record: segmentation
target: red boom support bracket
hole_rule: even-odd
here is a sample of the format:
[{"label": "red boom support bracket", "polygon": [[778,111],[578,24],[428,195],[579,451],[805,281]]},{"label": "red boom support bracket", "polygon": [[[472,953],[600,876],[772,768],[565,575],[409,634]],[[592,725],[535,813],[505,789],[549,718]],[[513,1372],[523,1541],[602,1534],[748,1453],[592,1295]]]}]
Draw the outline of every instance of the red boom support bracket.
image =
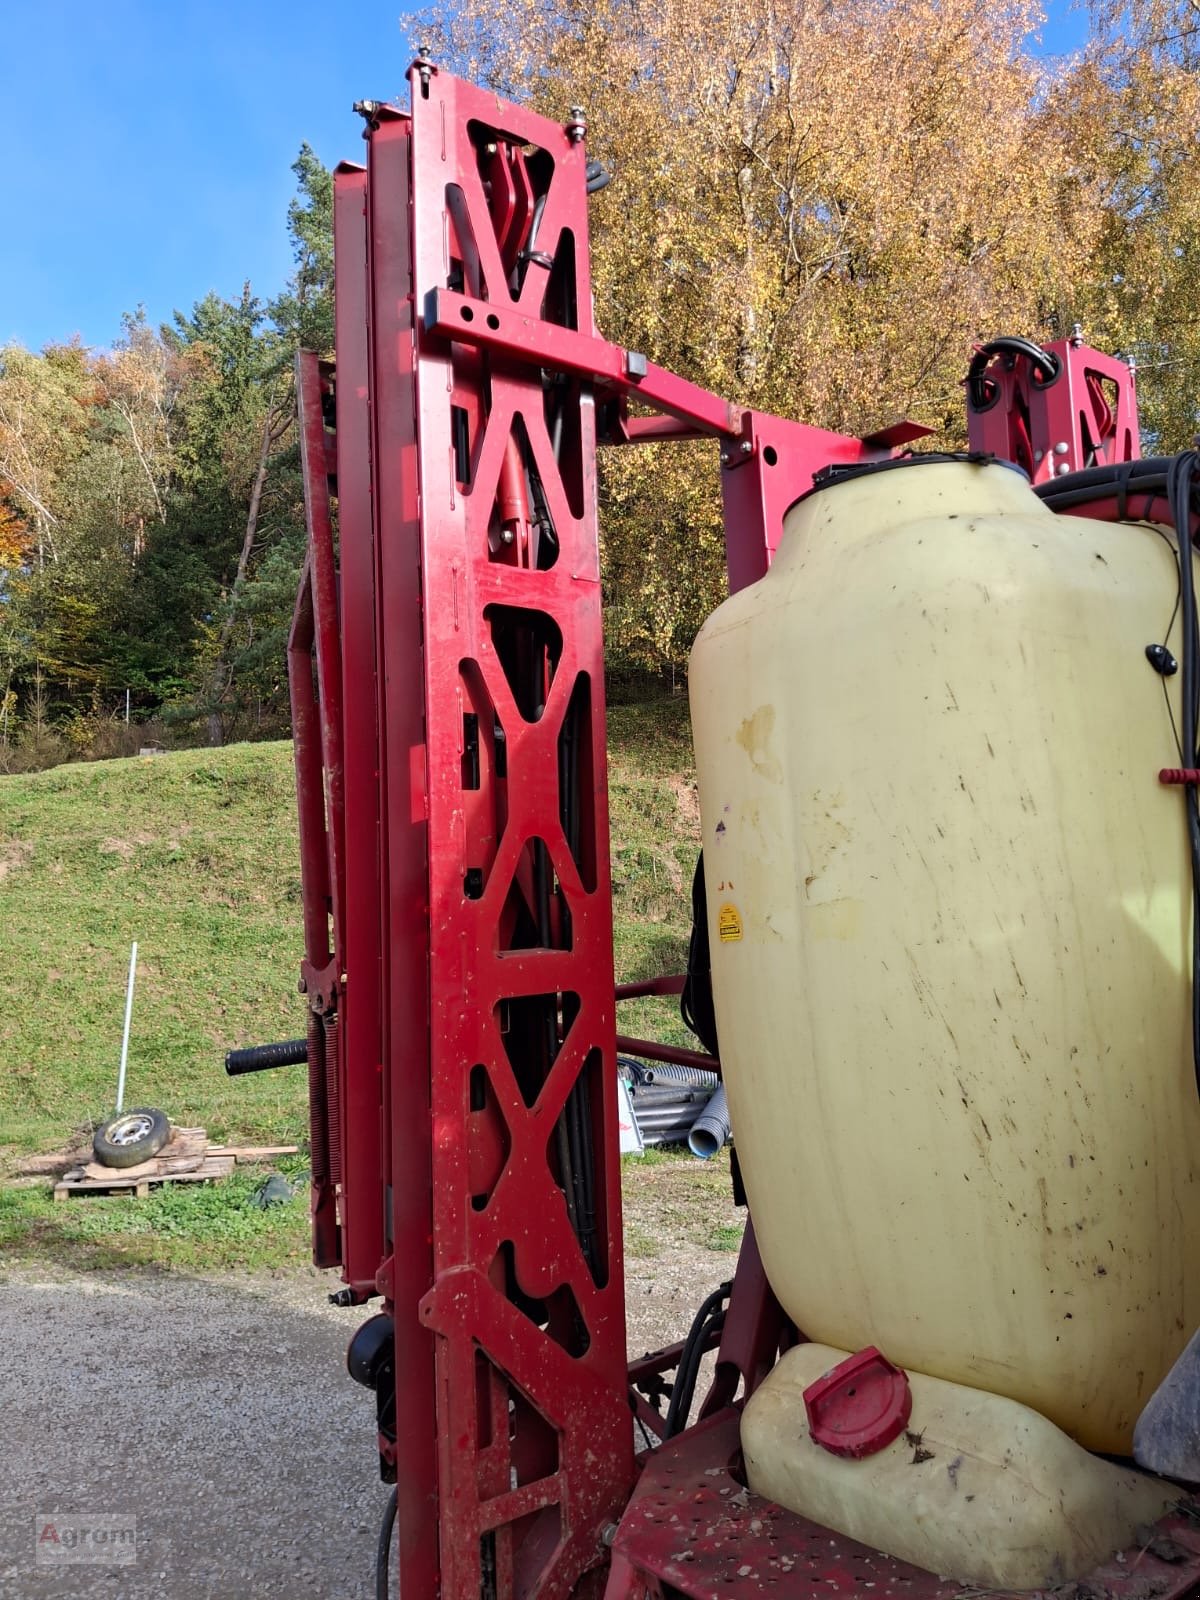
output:
[{"label": "red boom support bracket", "polygon": [[1015,462],[1038,484],[1076,470],[1134,460],[1140,453],[1134,366],[1087,346],[1077,332],[1071,338],[1039,347],[1023,339],[1001,339],[977,348],[966,383],[970,449]]}]

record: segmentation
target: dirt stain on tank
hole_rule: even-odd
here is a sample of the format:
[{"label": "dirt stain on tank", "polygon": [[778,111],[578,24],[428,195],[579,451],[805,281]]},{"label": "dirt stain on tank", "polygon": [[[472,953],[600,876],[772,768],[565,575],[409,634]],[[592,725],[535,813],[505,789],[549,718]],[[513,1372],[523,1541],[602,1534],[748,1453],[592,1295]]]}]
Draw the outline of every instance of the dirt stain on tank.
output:
[{"label": "dirt stain on tank", "polygon": [[746,750],[754,770],[769,781],[777,784],[782,782],[782,769],[776,756],[772,754],[769,747],[776,720],[775,707],[765,703],[741,723],[736,735],[737,742]]}]

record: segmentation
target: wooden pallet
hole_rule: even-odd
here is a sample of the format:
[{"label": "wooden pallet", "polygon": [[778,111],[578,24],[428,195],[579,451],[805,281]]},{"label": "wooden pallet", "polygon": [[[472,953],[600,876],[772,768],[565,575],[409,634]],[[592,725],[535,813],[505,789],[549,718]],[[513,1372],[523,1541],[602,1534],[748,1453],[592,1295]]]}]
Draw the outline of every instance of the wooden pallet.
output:
[{"label": "wooden pallet", "polygon": [[97,1195],[132,1192],[136,1198],[144,1198],[152,1187],[168,1182],[212,1182],[228,1176],[238,1162],[255,1162],[298,1153],[297,1145],[255,1146],[230,1146],[209,1144],[204,1128],[174,1128],[169,1142],[155,1159],[130,1168],[116,1169],[91,1161],[71,1167],[54,1185],[53,1199],[60,1202],[72,1195],[87,1194]]},{"label": "wooden pallet", "polygon": [[230,1156],[240,1163],[248,1163],[270,1161],[277,1157],[299,1154],[299,1146],[295,1144],[252,1146],[230,1146],[218,1144],[209,1144],[208,1149],[209,1156]]},{"label": "wooden pallet", "polygon": [[175,1128],[169,1141],[155,1158],[128,1168],[111,1168],[93,1160],[68,1169],[53,1187],[54,1201],[61,1201],[73,1194],[106,1194],[131,1192],[138,1198],[146,1197],[151,1186],[169,1182],[212,1182],[229,1175],[236,1162],[232,1153],[213,1154],[204,1128]]},{"label": "wooden pallet", "polygon": [[[73,1168],[54,1184],[53,1195],[54,1201],[62,1201],[73,1195],[87,1194],[100,1195],[132,1192],[137,1199],[147,1197],[151,1187],[167,1183],[210,1182],[229,1176],[236,1164],[233,1156],[205,1156],[199,1166],[186,1171],[164,1171],[141,1173],[136,1169],[106,1169],[104,1178],[89,1176],[84,1168]],[[131,1177],[130,1172],[139,1172]]]}]

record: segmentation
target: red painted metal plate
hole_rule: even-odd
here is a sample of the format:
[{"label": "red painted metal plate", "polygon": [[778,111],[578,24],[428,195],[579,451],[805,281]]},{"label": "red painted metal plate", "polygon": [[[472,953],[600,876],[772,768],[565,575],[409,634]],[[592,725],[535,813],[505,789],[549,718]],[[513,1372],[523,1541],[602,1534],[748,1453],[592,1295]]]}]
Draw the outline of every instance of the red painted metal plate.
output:
[{"label": "red painted metal plate", "polygon": [[1058,365],[1058,376],[1050,383],[1037,382],[1028,358],[999,353],[985,369],[993,397],[979,410],[968,392],[968,431],[971,450],[986,452],[1017,463],[1039,484],[1090,466],[1132,460],[1141,454],[1136,392],[1136,373],[1128,364],[1071,338],[1042,347]]},{"label": "red painted metal plate", "polygon": [[[735,1474],[740,1462],[739,1413],[730,1408],[652,1452],[614,1539],[615,1578],[623,1565],[697,1600],[729,1600],[729,1596],[786,1596],[788,1600],[851,1595],[868,1600],[950,1600],[980,1593],[869,1549],[751,1493]],[[1151,1548],[1122,1552],[1081,1582],[1054,1592],[1068,1600],[1179,1600],[1200,1588],[1200,1531],[1182,1514],[1160,1523]],[[611,1584],[607,1600],[618,1600]]]}]

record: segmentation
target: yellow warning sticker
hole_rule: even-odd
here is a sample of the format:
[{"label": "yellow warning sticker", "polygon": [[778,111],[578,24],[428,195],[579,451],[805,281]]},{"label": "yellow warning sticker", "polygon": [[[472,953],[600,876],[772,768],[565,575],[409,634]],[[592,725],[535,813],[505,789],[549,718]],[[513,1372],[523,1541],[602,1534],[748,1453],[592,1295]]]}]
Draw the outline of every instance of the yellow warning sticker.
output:
[{"label": "yellow warning sticker", "polygon": [[740,914],[736,906],[730,903],[720,905],[718,916],[718,933],[720,942],[729,942],[740,941],[743,937],[743,928]]}]

